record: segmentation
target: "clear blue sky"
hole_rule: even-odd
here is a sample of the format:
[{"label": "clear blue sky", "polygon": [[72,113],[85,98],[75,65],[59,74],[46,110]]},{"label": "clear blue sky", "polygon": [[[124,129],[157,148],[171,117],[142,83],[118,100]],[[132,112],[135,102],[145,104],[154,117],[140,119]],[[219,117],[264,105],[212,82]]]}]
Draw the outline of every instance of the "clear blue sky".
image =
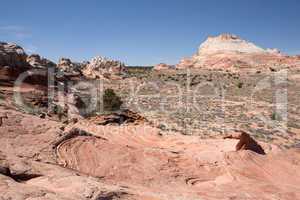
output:
[{"label": "clear blue sky", "polygon": [[76,61],[89,60],[92,56],[100,55],[122,60],[131,65],[150,65],[161,62],[175,63],[184,56],[192,55],[208,35],[215,35],[226,32],[236,34],[263,47],[278,48],[287,53],[292,54],[300,53],[300,0],[294,0],[182,0],[97,0],[73,1],[53,0],[49,1],[33,0],[20,1],[16,0],[2,0],[0,16],[0,41],[16,42],[22,45],[30,52],[34,52],[56,61],[60,56],[69,57]]}]

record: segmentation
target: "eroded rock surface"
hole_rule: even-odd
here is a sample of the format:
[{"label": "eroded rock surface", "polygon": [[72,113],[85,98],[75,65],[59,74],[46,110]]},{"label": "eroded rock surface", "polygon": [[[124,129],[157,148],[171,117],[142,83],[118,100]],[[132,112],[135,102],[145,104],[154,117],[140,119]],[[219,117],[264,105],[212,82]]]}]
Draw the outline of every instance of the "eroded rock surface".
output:
[{"label": "eroded rock surface", "polygon": [[196,136],[185,136],[174,133],[162,134],[161,130],[153,127],[148,124],[140,125],[132,123],[98,125],[95,118],[83,119],[74,124],[67,125],[65,129],[61,129],[62,123],[25,114],[0,106],[1,113],[6,113],[7,117],[0,128],[0,145],[2,146],[0,156],[0,193],[4,199],[24,199],[28,198],[77,200],[100,199],[224,199],[234,198],[239,199],[296,199],[300,197],[299,191],[299,173],[300,153],[298,148],[283,151],[264,144],[267,155],[261,155],[247,150],[235,151],[236,140],[213,139],[203,140]]},{"label": "eroded rock surface", "polygon": [[[90,125],[87,129],[84,122],[77,124],[78,128],[93,133],[94,136],[84,136],[80,135],[64,141],[57,148],[58,160],[62,165],[97,177],[101,177],[107,182],[128,184],[132,187],[141,189],[144,193],[161,194],[160,196],[152,196],[161,199],[170,199],[174,198],[183,199],[216,199],[233,198],[241,199],[246,198],[271,199],[275,197],[267,191],[277,191],[275,195],[278,198],[292,199],[300,196],[295,187],[299,182],[297,178],[300,174],[296,171],[300,156],[298,151],[293,149],[285,152],[271,151],[265,156],[246,150],[235,152],[235,140],[200,140],[196,137],[188,136],[160,136],[159,131],[148,126],[133,126],[115,127]],[[292,178],[282,182],[278,179],[278,175]]]}]

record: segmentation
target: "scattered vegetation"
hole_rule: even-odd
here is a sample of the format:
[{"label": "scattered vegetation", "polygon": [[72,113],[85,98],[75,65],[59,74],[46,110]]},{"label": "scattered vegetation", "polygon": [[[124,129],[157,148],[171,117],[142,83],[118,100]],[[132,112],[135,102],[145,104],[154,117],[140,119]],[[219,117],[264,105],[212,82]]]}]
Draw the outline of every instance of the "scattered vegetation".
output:
[{"label": "scattered vegetation", "polygon": [[52,106],[52,112],[57,115],[59,120],[62,121],[63,117],[67,117],[67,110],[66,108],[62,108],[60,105],[56,105],[56,104]]},{"label": "scattered vegetation", "polygon": [[243,87],[243,83],[241,82],[238,83],[238,88],[242,88]]},{"label": "scattered vegetation", "polygon": [[129,66],[131,67],[126,67],[126,75],[121,75],[126,78],[130,77],[145,78],[150,77],[153,72],[153,66]]},{"label": "scattered vegetation", "polygon": [[281,115],[275,112],[274,111],[271,115],[271,119],[275,121],[281,121],[282,119],[282,117],[280,116]]},{"label": "scattered vegetation", "polygon": [[0,91],[0,100],[4,100],[5,99],[4,94],[3,95]]},{"label": "scattered vegetation", "polygon": [[115,111],[120,110],[121,106],[123,103],[120,97],[115,93],[113,89],[107,89],[104,91],[103,100],[103,104],[104,111]]}]

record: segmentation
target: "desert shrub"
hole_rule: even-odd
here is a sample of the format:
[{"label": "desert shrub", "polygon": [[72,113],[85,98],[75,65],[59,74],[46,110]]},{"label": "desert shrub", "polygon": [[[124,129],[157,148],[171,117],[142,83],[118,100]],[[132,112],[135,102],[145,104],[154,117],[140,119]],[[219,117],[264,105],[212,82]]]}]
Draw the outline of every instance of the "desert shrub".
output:
[{"label": "desert shrub", "polygon": [[275,69],[271,67],[269,68],[271,72],[276,72],[276,69]]},{"label": "desert shrub", "polygon": [[107,89],[104,91],[103,98],[103,105],[104,111],[115,111],[120,110],[120,108],[123,103],[120,97],[116,95],[116,94],[113,89]]},{"label": "desert shrub", "polygon": [[67,109],[62,107],[59,105],[56,104],[51,106],[53,114],[57,115],[60,121],[64,118],[62,117],[67,117]]},{"label": "desert shrub", "polygon": [[3,95],[0,91],[0,100],[4,100],[5,98],[4,93]]},{"label": "desert shrub", "polygon": [[238,83],[238,88],[242,88],[243,87],[243,83],[241,82]]},{"label": "desert shrub", "polygon": [[275,112],[274,111],[271,115],[271,119],[275,121],[276,120],[277,121],[281,121],[282,119],[281,115]]}]

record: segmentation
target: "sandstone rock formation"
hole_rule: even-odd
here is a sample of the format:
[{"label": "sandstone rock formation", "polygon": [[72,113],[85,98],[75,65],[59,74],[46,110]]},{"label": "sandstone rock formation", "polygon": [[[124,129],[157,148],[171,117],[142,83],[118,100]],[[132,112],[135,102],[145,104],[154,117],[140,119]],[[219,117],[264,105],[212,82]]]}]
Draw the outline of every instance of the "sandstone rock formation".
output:
[{"label": "sandstone rock formation", "polygon": [[268,53],[268,51],[267,51],[262,48],[257,46],[250,42],[248,42],[242,39],[235,35],[226,34],[222,34],[222,35],[215,37],[208,37],[208,38],[205,42],[200,45],[197,55],[199,56],[203,54],[212,54],[220,52],[222,53],[225,52],[230,52],[251,53]]},{"label": "sandstone rock formation", "polygon": [[[102,177],[104,181],[116,183],[130,183],[130,187],[145,195],[149,194],[155,199],[172,199],[176,198],[183,199],[229,199],[234,197],[238,199],[248,198],[271,199],[273,194],[266,191],[276,191],[277,198],[292,199],[300,195],[297,189],[298,179],[300,175],[297,171],[297,167],[292,164],[299,161],[299,152],[295,150],[283,152],[270,152],[266,157],[246,150],[234,152],[234,141],[228,140],[210,140],[202,141],[192,136],[187,137],[178,135],[160,136],[157,129],[147,126],[132,126],[120,127],[92,125],[86,126],[86,122],[81,121],[75,126],[83,133],[90,133],[84,135],[78,134],[61,142],[57,147],[58,162],[63,166],[80,171],[95,177]],[[290,178],[282,180],[277,179],[280,175]]]},{"label": "sandstone rock formation", "polygon": [[239,141],[236,145],[236,151],[245,150],[250,150],[259,154],[265,154],[265,152],[263,148],[247,133],[243,131],[238,131],[234,133],[223,138],[226,139],[238,139]]},{"label": "sandstone rock formation", "polygon": [[119,78],[119,74],[126,72],[125,64],[119,61],[113,60],[107,58],[101,57],[95,57],[89,62],[76,63],[67,58],[61,58],[57,64],[37,54],[33,54],[28,57],[23,49],[19,46],[15,44],[10,43],[0,42],[0,66],[2,71],[1,74],[5,74],[15,78],[22,72],[29,69],[40,69],[45,70],[49,68],[56,68],[56,75],[59,80],[79,78],[86,78],[95,79],[99,78],[110,79]]},{"label": "sandstone rock formation", "polygon": [[39,55],[37,54],[33,54],[29,56],[28,56],[26,60],[30,65],[31,67],[36,68],[45,69],[53,67],[56,67],[56,64],[53,62],[45,58],[43,58]]},{"label": "sandstone rock formation", "polygon": [[24,68],[27,66],[26,59],[27,56],[24,50],[19,46],[15,44],[11,43],[0,42],[0,67],[6,66],[20,68]]},{"label": "sandstone rock formation", "polygon": [[94,79],[99,78],[106,78],[111,76],[112,75],[116,75],[121,73],[125,71],[125,65],[119,61],[112,60],[107,58],[101,57],[98,56],[98,57],[93,58],[82,70],[83,73],[86,77]]},{"label": "sandstone rock formation", "polygon": [[259,47],[252,43],[242,39],[238,36],[227,34],[223,34],[215,37],[209,37],[205,42],[201,44],[196,54],[189,58],[182,59],[176,67],[180,69],[188,68],[192,67],[193,68],[220,69],[231,69],[236,70],[244,68],[258,68],[260,67],[268,69],[268,67],[289,67],[300,66],[300,60],[296,56],[292,57],[281,54],[279,50],[275,49],[264,49]]},{"label": "sandstone rock formation", "polygon": [[159,63],[161,64],[156,64],[158,65],[154,66],[154,70],[163,70],[174,69],[175,67],[176,66],[169,65],[165,63]]},{"label": "sandstone rock formation", "polygon": [[85,63],[76,63],[72,62],[69,58],[60,58],[58,63],[57,65],[58,69],[62,70],[65,73],[76,74],[80,73],[82,68],[83,68],[84,64]]}]

